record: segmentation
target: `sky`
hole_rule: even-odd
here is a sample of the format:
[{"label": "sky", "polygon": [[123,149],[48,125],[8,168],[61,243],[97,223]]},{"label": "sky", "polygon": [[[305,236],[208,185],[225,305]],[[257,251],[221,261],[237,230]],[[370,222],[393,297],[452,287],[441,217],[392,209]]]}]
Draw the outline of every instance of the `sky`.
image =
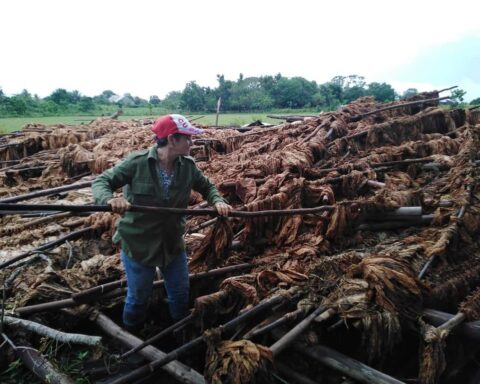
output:
[{"label": "sky", "polygon": [[147,99],[153,94],[163,98],[169,91],[182,90],[187,82],[195,81],[202,86],[217,87],[217,74],[223,74],[227,80],[236,80],[241,72],[244,77],[281,74],[287,77],[300,76],[323,84],[338,75],[361,75],[368,82],[388,82],[400,93],[411,87],[426,91],[457,85],[467,92],[465,100],[480,97],[480,2],[472,0],[404,0],[400,2],[364,0],[289,0],[222,0],[114,0],[1,0],[0,5],[0,88],[9,96],[25,90],[44,98],[58,88],[77,90],[83,95],[94,96],[105,90],[111,90],[118,94],[130,93]]}]

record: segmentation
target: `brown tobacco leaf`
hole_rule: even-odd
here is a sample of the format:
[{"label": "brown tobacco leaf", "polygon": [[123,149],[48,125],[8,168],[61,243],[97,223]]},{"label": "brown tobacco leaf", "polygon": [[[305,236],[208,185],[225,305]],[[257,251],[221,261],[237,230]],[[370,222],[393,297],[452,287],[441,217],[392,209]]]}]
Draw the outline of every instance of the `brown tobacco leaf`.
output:
[{"label": "brown tobacco leaf", "polygon": [[418,315],[422,308],[423,294],[425,288],[417,278],[411,266],[405,260],[399,260],[387,257],[369,257],[362,260],[359,264],[352,266],[347,275],[351,277],[361,277],[368,282],[369,288],[376,304],[388,311],[414,320]]},{"label": "brown tobacco leaf", "polygon": [[210,269],[217,267],[221,264],[225,257],[226,253],[231,245],[233,237],[233,233],[230,221],[227,219],[219,217],[214,226],[210,228],[206,236],[199,247],[192,256],[190,263],[189,262],[190,267],[194,269],[204,261]]},{"label": "brown tobacco leaf", "polygon": [[205,376],[208,383],[215,384],[236,384],[267,383],[264,373],[258,373],[261,369],[266,367],[273,362],[273,357],[271,351],[266,347],[259,345],[247,340],[241,340],[237,341],[222,341],[215,345],[214,343],[208,343],[207,358],[205,370]]},{"label": "brown tobacco leaf", "polygon": [[459,310],[466,315],[469,321],[480,320],[480,288],[477,288],[474,292],[470,294],[460,306]]},{"label": "brown tobacco leaf", "polygon": [[262,294],[266,296],[273,289],[279,287],[283,288],[287,288],[294,284],[298,284],[306,281],[308,278],[307,276],[296,271],[287,269],[284,269],[279,271],[265,270],[257,274],[256,280],[258,288]]},{"label": "brown tobacco leaf", "polygon": [[256,198],[257,188],[256,181],[251,178],[246,178],[237,181],[235,185],[235,192],[236,194],[244,204],[250,203],[252,201]]}]

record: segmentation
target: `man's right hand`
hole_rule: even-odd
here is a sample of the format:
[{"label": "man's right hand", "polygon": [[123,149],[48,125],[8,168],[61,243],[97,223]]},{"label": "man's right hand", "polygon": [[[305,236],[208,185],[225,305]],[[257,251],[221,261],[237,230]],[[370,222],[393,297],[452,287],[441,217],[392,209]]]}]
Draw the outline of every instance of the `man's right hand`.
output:
[{"label": "man's right hand", "polygon": [[112,208],[112,212],[120,214],[122,214],[126,211],[130,209],[131,205],[125,198],[121,197],[116,197],[118,198],[113,198],[107,201],[107,205],[108,203]]}]

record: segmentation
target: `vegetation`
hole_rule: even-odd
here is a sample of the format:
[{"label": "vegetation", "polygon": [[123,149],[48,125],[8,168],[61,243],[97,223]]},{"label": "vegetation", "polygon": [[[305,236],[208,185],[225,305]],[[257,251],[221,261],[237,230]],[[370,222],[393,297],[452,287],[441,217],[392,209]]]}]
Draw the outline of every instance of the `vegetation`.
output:
[{"label": "vegetation", "polygon": [[57,89],[49,96],[41,98],[24,90],[19,94],[8,97],[0,90],[0,117],[90,115],[107,115],[119,108],[141,109],[136,115],[150,115],[156,112],[170,111],[187,112],[216,112],[217,102],[221,98],[221,108],[223,112],[269,111],[273,109],[289,108],[293,109],[304,108],[319,110],[332,110],[361,96],[370,95],[382,102],[391,101],[399,97],[391,86],[385,83],[366,83],[363,77],[355,75],[349,76],[337,76],[327,83],[319,84],[301,77],[288,78],[281,75],[244,78],[241,73],[236,81],[226,80],[224,75],[217,75],[218,86],[214,88],[200,86],[194,81],[188,82],[183,90],[171,92],[162,100],[154,94],[147,100],[127,93],[122,96],[116,95],[112,90],[105,90],[99,95],[92,97],[82,95],[76,90]]},{"label": "vegetation", "polygon": [[[163,100],[153,94],[148,100],[126,93],[122,97],[109,90],[105,90],[99,95],[92,97],[82,95],[76,90],[57,89],[49,96],[41,98],[24,90],[19,94],[8,97],[0,87],[0,132],[8,132],[20,129],[24,125],[33,121],[46,124],[62,123],[67,124],[80,124],[101,116],[109,116],[120,108],[123,112],[123,118],[142,117],[152,117],[174,112],[186,114],[207,114],[207,118],[203,118],[197,122],[210,125],[215,123],[213,115],[220,101],[222,116],[218,124],[225,125],[242,125],[258,119],[264,122],[275,122],[266,118],[266,112],[273,113],[297,113],[306,112],[310,114],[337,109],[341,105],[346,104],[362,96],[373,96],[378,102],[388,102],[412,96],[419,92],[414,87],[399,95],[389,84],[376,82],[366,83],[364,77],[356,75],[344,76],[337,76],[328,82],[321,84],[299,77],[288,78],[281,75],[244,78],[241,73],[236,81],[227,80],[223,75],[217,75],[218,86],[214,88],[200,86],[194,81],[187,83],[182,91],[171,91]],[[452,91],[452,99],[445,104],[455,107],[464,104],[465,91],[458,89]],[[480,105],[480,98],[471,101],[471,105]]]}]

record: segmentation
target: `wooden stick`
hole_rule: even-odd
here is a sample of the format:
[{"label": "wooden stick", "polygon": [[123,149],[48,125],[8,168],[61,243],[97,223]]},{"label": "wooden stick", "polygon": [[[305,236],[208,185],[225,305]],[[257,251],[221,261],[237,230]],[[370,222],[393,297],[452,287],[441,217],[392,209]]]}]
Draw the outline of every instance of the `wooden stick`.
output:
[{"label": "wooden stick", "polygon": [[454,86],[447,88],[439,90],[440,91],[436,91],[439,93],[443,93],[442,92],[451,90],[459,87],[457,86]]},{"label": "wooden stick", "polygon": [[425,103],[428,102],[440,101],[442,100],[451,98],[450,96],[447,96],[443,97],[435,98],[419,100],[400,104],[396,104],[388,107],[383,108],[373,111],[361,114],[351,117],[350,121],[354,122],[359,120],[367,116],[379,113],[390,110],[397,109],[407,106]]},{"label": "wooden stick", "polygon": [[423,215],[419,217],[406,220],[401,220],[378,222],[372,222],[360,224],[357,229],[360,230],[368,230],[372,231],[381,230],[395,229],[409,227],[419,225],[425,225],[430,223],[433,218],[433,215]]},{"label": "wooden stick", "polygon": [[131,349],[120,356],[120,359],[124,359],[131,355],[152,344],[160,339],[165,336],[171,333],[176,329],[184,325],[190,323],[194,319],[195,315],[192,313],[187,316],[179,321],[164,329],[162,331],[143,342],[139,345]]},{"label": "wooden stick", "polygon": [[317,361],[354,379],[367,384],[404,384],[404,383],[394,378],[372,368],[360,362],[323,345],[308,346],[302,343],[297,343],[293,345],[296,351]]},{"label": "wooden stick", "polygon": [[278,372],[283,376],[292,381],[290,382],[292,383],[303,384],[318,384],[318,382],[310,379],[287,366],[279,362],[275,362],[275,367]]},{"label": "wooden stick", "polygon": [[[111,382],[111,384],[125,384],[130,383],[137,379],[157,370],[166,364],[185,354],[205,341],[205,336],[202,335],[167,354],[164,358],[157,360],[137,369],[126,375],[118,379]],[[286,295],[277,295],[270,298],[247,311],[225,324],[217,328],[222,333],[233,330],[237,326],[254,317],[258,314],[274,306],[287,299]],[[298,292],[296,288],[292,288],[288,291],[292,294]]]},{"label": "wooden stick", "polygon": [[10,316],[3,316],[4,323],[10,326],[19,327],[50,338],[62,343],[68,343],[85,345],[90,346],[98,346],[101,342],[101,337],[97,336],[92,336],[80,334],[67,333],[59,331],[35,322]]},{"label": "wooden stick", "polygon": [[[127,287],[127,279],[121,279],[119,280],[104,284],[94,287],[72,294],[71,298],[78,303],[83,303],[88,302],[98,297],[98,296],[117,288]],[[212,269],[208,271],[195,273],[189,275],[190,282],[195,280],[219,276],[222,276],[229,273],[234,272],[251,269],[253,265],[249,263],[243,263],[220,268]],[[163,282],[163,280],[158,280],[154,283],[159,287]]]},{"label": "wooden stick", "polygon": [[57,187],[33,192],[8,198],[0,199],[0,203],[10,203],[32,199],[38,197],[47,196],[71,190],[79,189],[92,186],[92,181],[87,181],[85,182],[73,184],[66,186]]},{"label": "wooden stick", "polygon": [[465,321],[467,318],[466,314],[462,313],[463,312],[458,312],[456,315],[444,323],[437,327],[437,330],[441,332],[447,332],[448,334],[455,328]]},{"label": "wooden stick", "polygon": [[288,332],[281,338],[274,343],[270,348],[274,356],[278,355],[281,352],[288,346],[296,340],[300,334],[301,334],[308,328],[315,318],[327,310],[324,306],[320,306]]},{"label": "wooden stick", "polygon": [[[431,256],[424,266],[420,272],[418,276],[418,279],[422,279],[429,268],[436,259],[437,254],[433,254],[435,255]],[[466,211],[466,209],[469,203],[467,203],[461,207],[457,213],[457,217],[458,219],[462,219]],[[473,189],[473,185],[469,184],[467,187],[468,196],[468,200],[472,199],[471,198],[471,194]],[[456,225],[458,226],[458,221]]]},{"label": "wooden stick", "polygon": [[[109,336],[119,341],[124,345],[131,348],[141,344],[142,340],[130,334],[113,322],[112,320],[102,313],[98,312],[94,317],[93,320],[98,327]],[[172,376],[178,381],[185,384],[206,384],[204,377],[198,372],[178,361],[172,361],[161,368]],[[148,360],[153,361],[161,359],[167,354],[152,346],[147,346],[138,353]]]},{"label": "wooden stick", "polygon": [[294,311],[290,312],[286,314],[274,321],[258,329],[254,329],[246,334],[245,334],[243,338],[248,340],[263,334],[281,326],[291,321],[293,321],[305,314],[305,308],[301,308]]},{"label": "wooden stick", "polygon": [[[455,329],[455,333],[469,339],[480,342],[480,321],[475,321],[471,322],[466,322],[459,325]],[[455,315],[444,312],[432,309],[426,309],[423,311],[423,315],[428,322],[435,326],[440,326],[454,317]]]},{"label": "wooden stick", "polygon": [[[53,204],[49,205],[41,204],[0,204],[0,210],[6,210],[31,211],[35,210],[44,211],[58,211],[81,212],[108,212],[112,211],[111,205],[65,205]],[[235,210],[230,212],[228,216],[235,217],[252,217],[275,216],[285,216],[309,214],[333,210],[334,206],[321,206],[313,208],[303,208],[282,210],[245,211]],[[214,216],[218,216],[217,212],[214,208],[204,209],[189,209],[162,207],[143,206],[137,205],[131,205],[130,211],[135,212],[158,213],[197,216],[207,215]]]},{"label": "wooden stick", "polygon": [[33,348],[24,346],[17,346],[2,332],[2,336],[12,348],[17,356],[29,370],[42,380],[42,382],[53,384],[74,384],[73,380],[64,374],[57,371],[55,367],[37,350]]},{"label": "wooden stick", "polygon": [[58,239],[51,242],[45,244],[37,248],[23,253],[4,262],[0,264],[0,270],[15,263],[16,262],[25,258],[32,255],[32,254],[47,250],[58,247],[60,245],[69,240],[74,240],[79,238],[83,236],[83,235],[92,231],[94,227],[87,227],[73,232]]},{"label": "wooden stick", "polygon": [[[237,182],[235,181],[231,181],[233,182],[223,182],[218,186],[221,188],[231,188],[235,187]],[[265,183],[266,179],[264,178],[260,178],[262,179],[254,179],[256,183],[256,185],[260,185],[264,183]]]},{"label": "wooden stick", "polygon": [[[16,313],[22,316],[30,315],[37,312],[57,310],[63,308],[73,307],[93,301],[98,301],[123,296],[126,292],[126,288],[121,288],[126,286],[126,280],[120,280],[110,283],[73,294],[71,298],[16,308]],[[247,263],[235,265],[214,269],[209,271],[190,274],[188,279],[194,280],[219,276],[233,272],[251,269],[254,265]],[[158,280],[153,283],[153,288],[158,288],[163,286],[165,280]]]}]

